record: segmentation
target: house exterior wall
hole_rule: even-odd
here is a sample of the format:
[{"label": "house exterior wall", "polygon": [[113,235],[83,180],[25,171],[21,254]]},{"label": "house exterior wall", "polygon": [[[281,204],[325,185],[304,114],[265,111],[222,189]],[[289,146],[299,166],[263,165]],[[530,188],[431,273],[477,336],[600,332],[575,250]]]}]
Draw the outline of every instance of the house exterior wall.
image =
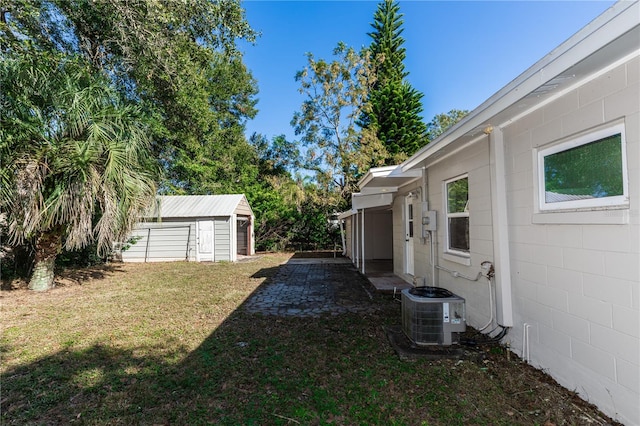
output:
[{"label": "house exterior wall", "polygon": [[180,221],[164,220],[160,222],[143,222],[137,225],[131,236],[135,241],[126,249],[122,251],[122,261],[127,262],[151,262],[196,260],[196,220]]},{"label": "house exterior wall", "polygon": [[[594,403],[607,414],[628,424],[640,424],[640,227],[640,60],[637,56],[498,130],[503,132],[505,154],[510,277],[501,277],[511,285],[514,323],[506,340],[517,354],[523,356],[523,332],[526,325],[529,335],[527,351],[531,364],[543,369],[565,387],[576,390],[583,398]],[[492,210],[492,169],[489,136],[479,135],[476,140],[453,155],[428,166],[426,179],[428,186],[423,189],[430,210],[436,210],[438,225],[434,240],[437,265],[473,278],[480,272],[482,261],[496,262]],[[600,126],[619,121],[624,121],[630,204],[628,208],[599,209],[561,213],[540,213],[537,208],[537,149]],[[420,238],[419,221],[421,198],[415,199],[416,225],[414,244],[415,272],[413,276],[405,273],[405,234],[404,221],[405,195],[417,191],[420,182],[399,189],[393,201],[394,273],[409,282],[432,284],[430,240]],[[446,254],[444,181],[468,173],[470,222],[470,258],[466,259]],[[434,283],[466,298],[467,323],[477,328],[491,320],[488,280],[482,275],[476,282],[457,277],[444,270],[436,269]]]},{"label": "house exterior wall", "polygon": [[[565,386],[576,391],[612,416],[622,418],[627,424],[640,424],[640,270],[640,214],[640,141],[640,108],[639,77],[640,59],[636,58],[624,63],[505,128],[506,173],[514,311],[514,327],[510,335],[513,349],[522,348],[523,324],[529,326],[529,347],[531,363],[544,369]],[[536,149],[615,120],[624,120],[625,126],[629,184],[630,209],[540,214],[536,212],[537,178]],[[611,219],[627,223],[613,224]]]},{"label": "house exterior wall", "polygon": [[[421,229],[422,194],[427,194],[428,209],[437,211],[437,231],[431,233],[435,236],[433,245],[437,265],[456,271],[468,276],[476,276],[483,261],[493,261],[490,179],[488,141],[482,141],[472,145],[467,149],[432,166],[427,169],[428,188],[418,190],[421,196],[414,199],[415,222],[414,239],[414,276],[408,275],[405,271],[405,238],[404,209],[405,197],[410,192],[416,192],[420,186],[420,181],[401,189],[393,203],[394,251],[394,273],[409,282],[414,282],[418,285],[434,285],[447,288],[466,299],[467,323],[478,328],[490,319],[488,283],[484,276],[475,282],[453,277],[449,272],[435,269],[435,282],[431,260],[431,242],[429,238],[422,238]],[[444,207],[445,200],[444,181],[468,173],[469,184],[470,226],[470,258],[466,259],[445,253],[446,246]]]},{"label": "house exterior wall", "polygon": [[[493,251],[490,178],[488,140],[484,138],[459,153],[444,160],[428,168],[429,196],[429,209],[437,211],[437,229],[434,241],[436,264],[443,267],[470,277],[476,277],[483,261],[494,262]],[[470,257],[466,258],[446,253],[446,221],[444,213],[445,209],[445,181],[466,174],[468,175]],[[491,317],[489,298],[488,282],[483,276],[476,282],[456,277],[444,270],[435,269],[435,285],[447,288],[466,300],[467,323],[477,328],[485,324]],[[419,273],[426,277],[429,285],[433,283],[433,277],[429,262],[431,245],[428,241],[423,246],[422,254],[424,261],[420,262],[424,266]]]},{"label": "house exterior wall", "polygon": [[343,247],[343,251],[345,256],[353,260],[354,259],[353,252],[353,222],[352,215],[343,219],[344,223],[342,232],[344,233],[344,241],[345,247]]},{"label": "house exterior wall", "polygon": [[374,211],[366,210],[365,215],[365,235],[374,237],[365,238],[365,260],[389,260],[393,258],[393,237],[391,212],[387,211]]},{"label": "house exterior wall", "polygon": [[[466,299],[467,322],[476,328],[497,323],[510,329],[503,342],[533,365],[540,368],[615,419],[630,425],[640,425],[640,230],[640,53],[637,42],[640,31],[637,20],[640,3],[621,0],[474,110],[459,123],[390,172],[387,190],[392,191],[394,272],[408,282],[434,284],[449,289]],[[570,157],[592,149],[592,154],[604,146],[623,149],[623,169],[629,192],[601,199],[593,198],[575,188],[547,189],[548,203],[540,203],[539,197],[545,197],[539,153],[547,154],[549,162],[567,166],[574,175],[580,164]],[[470,252],[468,257],[446,252],[445,181],[465,174],[468,178]],[[405,216],[407,194],[414,193],[415,230],[412,251],[415,262],[412,274],[406,271]],[[424,238],[420,231],[421,209],[436,210],[438,229]],[[392,176],[423,169],[424,179],[396,190]],[[384,188],[381,169],[363,178],[361,191]],[[586,144],[611,135],[604,128],[623,128],[622,135],[586,149]],[[491,284],[483,275],[483,261],[493,262],[496,274]],[[492,284],[496,295],[496,318],[492,320],[489,295]],[[572,150],[579,142],[584,144],[580,149]],[[467,211],[458,211],[459,218]]]},{"label": "house exterior wall", "polygon": [[[393,220],[392,218],[393,234],[393,260],[394,274],[411,283],[414,281],[414,277],[423,277],[421,259],[429,259],[422,256],[424,248],[420,242],[419,231],[421,198],[423,194],[420,181],[417,181],[400,188],[394,199],[392,206]],[[406,237],[405,218],[405,199],[409,193],[415,193],[416,197],[413,199],[415,228],[414,246],[414,275],[408,274],[406,270],[406,246],[405,241]]]}]

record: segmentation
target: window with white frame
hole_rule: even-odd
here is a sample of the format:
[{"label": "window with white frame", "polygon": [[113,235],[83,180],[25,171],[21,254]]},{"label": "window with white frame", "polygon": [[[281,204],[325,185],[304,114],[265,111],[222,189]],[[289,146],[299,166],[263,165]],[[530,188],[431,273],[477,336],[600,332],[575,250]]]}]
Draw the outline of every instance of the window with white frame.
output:
[{"label": "window with white frame", "polygon": [[456,254],[468,256],[470,247],[469,240],[469,212],[468,189],[468,176],[464,175],[445,181],[446,207],[446,222],[447,226],[446,231],[447,247],[447,251]]},{"label": "window with white frame", "polygon": [[538,178],[540,210],[559,210],[628,205],[628,191],[624,123],[615,124],[538,151]]}]

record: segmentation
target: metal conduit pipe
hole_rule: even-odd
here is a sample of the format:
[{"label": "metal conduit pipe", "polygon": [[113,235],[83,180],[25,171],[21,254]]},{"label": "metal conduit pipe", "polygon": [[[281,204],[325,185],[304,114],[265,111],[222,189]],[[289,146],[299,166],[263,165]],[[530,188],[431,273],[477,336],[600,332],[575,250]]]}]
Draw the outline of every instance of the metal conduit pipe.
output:
[{"label": "metal conduit pipe", "polygon": [[435,265],[435,268],[445,271],[449,273],[454,277],[459,278],[457,277],[461,278],[474,282],[479,280],[479,278],[483,276],[482,271],[479,271],[477,275],[475,277],[471,277],[463,274],[457,271],[451,270],[445,267],[439,265]]},{"label": "metal conduit pipe", "polygon": [[346,225],[345,220],[341,220],[340,223],[340,232],[342,247],[342,255],[345,256],[347,255],[346,236]]}]

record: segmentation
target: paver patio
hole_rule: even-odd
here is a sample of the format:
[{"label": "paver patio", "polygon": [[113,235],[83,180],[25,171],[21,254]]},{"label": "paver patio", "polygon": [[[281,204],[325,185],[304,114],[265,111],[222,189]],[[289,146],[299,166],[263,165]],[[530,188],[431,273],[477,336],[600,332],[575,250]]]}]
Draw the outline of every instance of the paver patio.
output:
[{"label": "paver patio", "polygon": [[269,282],[257,290],[245,303],[245,309],[251,312],[267,315],[313,317],[323,315],[336,315],[349,312],[362,312],[373,311],[377,310],[372,294],[373,288],[368,280],[358,272],[348,259],[339,258],[292,258],[286,263],[281,265],[276,273]]}]

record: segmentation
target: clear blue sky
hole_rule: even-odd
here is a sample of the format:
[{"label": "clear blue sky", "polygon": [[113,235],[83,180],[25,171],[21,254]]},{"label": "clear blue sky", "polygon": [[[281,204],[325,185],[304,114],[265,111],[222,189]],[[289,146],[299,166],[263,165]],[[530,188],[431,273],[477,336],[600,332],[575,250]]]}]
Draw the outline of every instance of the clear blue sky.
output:
[{"label": "clear blue sky", "polygon": [[[400,10],[404,15],[403,36],[407,53],[405,64],[409,82],[423,94],[423,120],[428,123],[436,114],[455,109],[472,110],[607,9],[614,1],[399,1]],[[241,44],[245,62],[259,85],[258,116],[247,123],[247,135],[257,132],[269,137],[284,134],[291,140],[296,139],[289,123],[303,101],[293,76],[306,65],[305,52],[312,52],[317,59],[333,60],[332,51],[340,40],[357,49],[370,44],[371,25],[378,1],[272,1],[250,0],[242,2],[249,24],[262,34],[254,45]]]}]

